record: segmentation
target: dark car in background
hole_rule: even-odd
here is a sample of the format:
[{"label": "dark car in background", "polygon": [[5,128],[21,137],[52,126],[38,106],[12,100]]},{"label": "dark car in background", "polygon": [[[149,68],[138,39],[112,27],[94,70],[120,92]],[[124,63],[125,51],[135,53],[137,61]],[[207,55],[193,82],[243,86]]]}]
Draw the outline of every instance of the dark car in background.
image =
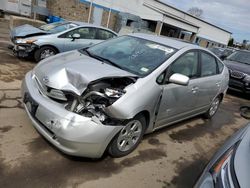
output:
[{"label": "dark car in background", "polygon": [[245,93],[250,94],[250,51],[242,50],[240,51],[236,51],[224,60],[225,65],[228,67],[230,74],[229,89],[239,91]]},{"label": "dark car in background", "polygon": [[250,186],[250,165],[249,167],[250,161],[250,122],[247,126],[241,129],[237,132],[221,147],[208,164],[195,186],[195,188],[249,188]]},{"label": "dark car in background", "polygon": [[234,49],[226,48],[212,47],[213,48],[209,48],[209,50],[219,57],[222,61],[223,60],[230,55],[235,51]]}]

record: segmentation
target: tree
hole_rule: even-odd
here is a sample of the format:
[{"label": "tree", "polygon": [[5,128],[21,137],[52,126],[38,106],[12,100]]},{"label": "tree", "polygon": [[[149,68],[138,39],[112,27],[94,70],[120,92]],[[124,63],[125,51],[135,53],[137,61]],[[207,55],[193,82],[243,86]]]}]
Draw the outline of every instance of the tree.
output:
[{"label": "tree", "polygon": [[188,13],[196,17],[201,18],[203,14],[203,10],[197,7],[191,7],[188,11]]},{"label": "tree", "polygon": [[229,44],[227,45],[232,47],[234,43],[234,39],[232,38],[231,37],[228,43]]}]

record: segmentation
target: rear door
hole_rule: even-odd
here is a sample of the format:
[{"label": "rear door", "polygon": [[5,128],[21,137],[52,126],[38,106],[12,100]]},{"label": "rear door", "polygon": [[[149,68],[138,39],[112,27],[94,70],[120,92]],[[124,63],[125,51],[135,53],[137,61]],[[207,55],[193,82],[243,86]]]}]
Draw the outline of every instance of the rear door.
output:
[{"label": "rear door", "polygon": [[217,61],[215,57],[209,53],[201,50],[200,55],[200,78],[198,83],[197,84],[199,88],[199,98],[198,100],[199,108],[207,108],[210,104],[213,99],[218,93],[220,89],[221,85],[222,79],[218,66]]}]

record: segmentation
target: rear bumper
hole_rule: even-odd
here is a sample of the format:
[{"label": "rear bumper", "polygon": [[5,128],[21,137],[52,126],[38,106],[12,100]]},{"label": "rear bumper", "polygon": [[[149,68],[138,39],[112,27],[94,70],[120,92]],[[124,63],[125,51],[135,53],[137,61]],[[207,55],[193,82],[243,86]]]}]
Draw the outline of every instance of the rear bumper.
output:
[{"label": "rear bumper", "polygon": [[[60,150],[65,153],[71,155],[78,156],[82,156],[92,158],[100,158],[103,154],[113,137],[121,130],[122,126],[112,126],[104,125],[99,122],[93,118],[84,117],[74,113],[68,111],[64,108],[62,104],[56,102],[42,95],[39,91],[30,72],[26,74],[26,75],[24,80],[22,84],[22,94],[24,101],[24,105],[27,113],[32,122],[33,125],[41,135],[42,135],[51,143]],[[27,95],[29,99],[27,99]]]}]

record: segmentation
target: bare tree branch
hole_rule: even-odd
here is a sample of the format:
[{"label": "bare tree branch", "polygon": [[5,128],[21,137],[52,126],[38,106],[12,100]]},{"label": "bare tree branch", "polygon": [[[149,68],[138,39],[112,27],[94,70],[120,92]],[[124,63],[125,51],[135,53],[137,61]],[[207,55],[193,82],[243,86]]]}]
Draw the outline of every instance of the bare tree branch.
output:
[{"label": "bare tree branch", "polygon": [[188,13],[196,17],[201,18],[203,14],[203,10],[197,7],[191,7],[188,11]]}]

